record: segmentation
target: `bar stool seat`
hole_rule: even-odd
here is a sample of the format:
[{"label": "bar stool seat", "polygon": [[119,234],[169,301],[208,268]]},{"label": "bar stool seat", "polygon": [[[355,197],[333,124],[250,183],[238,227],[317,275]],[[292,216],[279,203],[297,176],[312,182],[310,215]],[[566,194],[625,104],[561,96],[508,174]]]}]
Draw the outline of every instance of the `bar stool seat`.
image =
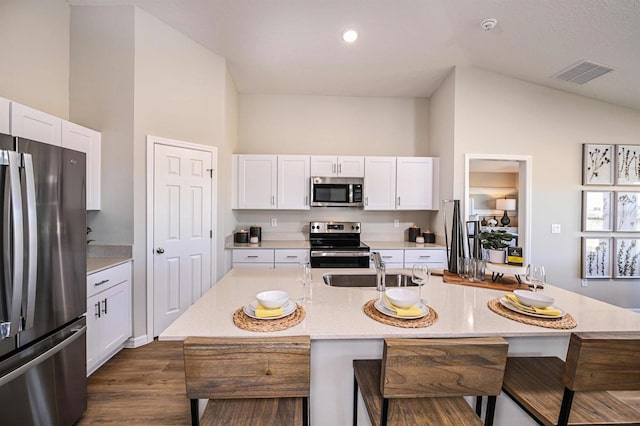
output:
[{"label": "bar stool seat", "polygon": [[[309,425],[308,399],[310,392],[310,336],[270,338],[211,338],[189,337],[184,341],[184,354],[186,393],[191,402],[191,413],[192,425]],[[199,419],[198,399],[209,399],[203,414]]]},{"label": "bar stool seat", "polygon": [[547,425],[588,424],[640,424],[640,413],[607,391],[624,390],[640,390],[640,335],[585,333],[573,333],[570,340],[566,363],[557,357],[508,357],[503,386],[504,392],[520,406],[531,417],[541,424]]},{"label": "bar stool seat", "polygon": [[357,413],[358,391],[360,391],[372,425],[483,425],[481,419],[462,396],[489,395],[485,424],[492,424],[496,397],[501,387],[508,346],[504,338],[490,338],[448,339],[385,339],[383,360],[354,360],[354,409],[353,424],[357,425]]}]

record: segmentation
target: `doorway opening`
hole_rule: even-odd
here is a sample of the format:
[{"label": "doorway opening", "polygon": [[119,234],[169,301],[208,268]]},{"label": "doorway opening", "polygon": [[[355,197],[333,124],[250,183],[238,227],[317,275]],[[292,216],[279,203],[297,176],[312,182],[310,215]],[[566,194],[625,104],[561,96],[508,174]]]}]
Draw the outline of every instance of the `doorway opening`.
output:
[{"label": "doorway opening", "polygon": [[[480,220],[487,219],[487,226],[492,225],[498,229],[504,229],[517,236],[517,245],[523,248],[523,260],[525,265],[531,262],[531,199],[532,195],[531,184],[532,156],[489,154],[465,154],[464,204],[464,220],[476,219]],[[500,210],[505,204],[503,199],[514,200],[508,202],[509,210]],[[506,226],[500,221],[506,213],[508,221]]]}]

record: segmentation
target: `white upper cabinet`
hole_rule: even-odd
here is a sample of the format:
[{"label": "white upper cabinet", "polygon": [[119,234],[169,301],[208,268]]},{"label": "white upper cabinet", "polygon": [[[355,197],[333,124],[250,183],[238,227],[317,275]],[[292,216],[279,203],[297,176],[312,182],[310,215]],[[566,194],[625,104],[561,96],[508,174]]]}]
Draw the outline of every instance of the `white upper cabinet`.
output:
[{"label": "white upper cabinet", "polygon": [[277,208],[291,210],[308,210],[310,207],[309,199],[310,183],[310,157],[302,155],[277,155],[277,162],[278,177],[277,184],[278,188],[277,193]]},{"label": "white upper cabinet", "polygon": [[365,157],[365,164],[364,197],[364,210],[395,210],[396,188],[396,157]]},{"label": "white upper cabinet", "polygon": [[238,174],[237,205],[239,209],[276,209],[277,179],[277,155],[246,155],[242,154],[237,156],[238,166]]},{"label": "white upper cabinet", "polygon": [[0,134],[10,134],[10,100],[0,97]]},{"label": "white upper cabinet", "polygon": [[438,210],[438,191],[439,159],[430,157],[397,157],[396,205],[396,210]]},{"label": "white upper cabinet", "polygon": [[59,146],[61,145],[61,127],[62,119],[15,102],[11,102],[11,135]]},{"label": "white upper cabinet", "polygon": [[86,206],[87,210],[100,210],[101,206],[101,133],[70,122],[62,119],[62,147],[86,153],[86,167],[87,171],[86,176]]},{"label": "white upper cabinet", "polygon": [[311,176],[316,176],[329,177],[333,176],[350,177],[364,177],[365,167],[364,156],[311,156]]}]

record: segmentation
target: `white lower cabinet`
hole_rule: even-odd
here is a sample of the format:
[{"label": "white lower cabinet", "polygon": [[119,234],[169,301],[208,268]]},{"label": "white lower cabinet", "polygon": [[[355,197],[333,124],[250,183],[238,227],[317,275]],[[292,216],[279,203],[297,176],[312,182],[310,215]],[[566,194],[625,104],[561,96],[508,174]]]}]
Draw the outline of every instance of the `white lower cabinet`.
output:
[{"label": "white lower cabinet", "polygon": [[446,249],[442,248],[443,249],[425,249],[405,250],[405,268],[410,268],[415,264],[426,264],[426,265],[438,268],[446,268],[447,266]]},{"label": "white lower cabinet", "polygon": [[300,263],[308,263],[310,251],[307,249],[275,249],[275,258],[274,265],[275,269],[297,268]]},{"label": "white lower cabinet", "polygon": [[254,269],[274,269],[274,249],[234,249],[232,254],[233,268]]},{"label": "white lower cabinet", "polygon": [[124,263],[87,276],[87,375],[91,374],[121,349],[125,341],[131,336],[132,325],[131,262]]}]

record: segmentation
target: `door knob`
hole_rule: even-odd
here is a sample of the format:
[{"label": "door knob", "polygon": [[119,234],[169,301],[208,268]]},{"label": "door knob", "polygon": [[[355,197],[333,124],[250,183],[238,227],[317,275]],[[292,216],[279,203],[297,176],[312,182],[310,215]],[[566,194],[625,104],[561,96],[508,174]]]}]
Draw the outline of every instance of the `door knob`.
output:
[{"label": "door knob", "polygon": [[157,248],[156,251],[157,254],[162,254],[164,253],[164,249],[162,248]]}]

